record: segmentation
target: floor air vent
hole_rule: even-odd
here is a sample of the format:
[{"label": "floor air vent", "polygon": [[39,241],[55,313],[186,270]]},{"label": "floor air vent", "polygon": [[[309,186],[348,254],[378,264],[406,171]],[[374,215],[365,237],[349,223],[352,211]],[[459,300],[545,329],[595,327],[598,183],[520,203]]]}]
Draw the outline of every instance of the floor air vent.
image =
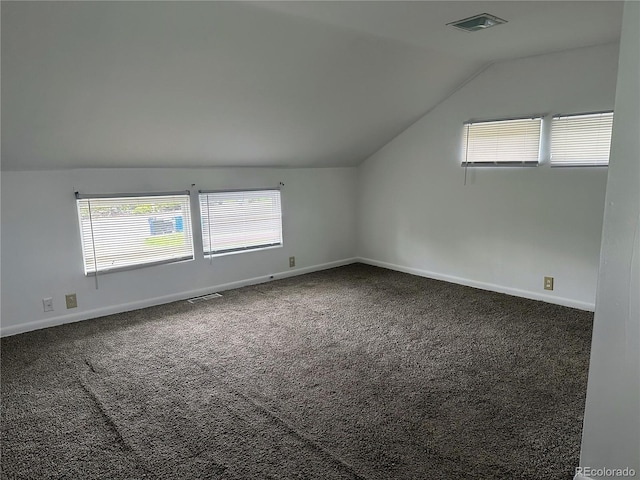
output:
[{"label": "floor air vent", "polygon": [[187,300],[187,302],[193,304],[201,302],[209,301],[209,300],[222,297],[222,295],[218,293],[211,293],[213,294],[204,295],[199,297],[195,297]]}]

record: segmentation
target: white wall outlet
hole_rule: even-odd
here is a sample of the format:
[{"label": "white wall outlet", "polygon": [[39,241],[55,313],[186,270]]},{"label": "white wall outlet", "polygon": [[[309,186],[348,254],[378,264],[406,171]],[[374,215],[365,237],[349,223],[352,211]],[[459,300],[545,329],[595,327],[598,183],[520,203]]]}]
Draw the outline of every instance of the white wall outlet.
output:
[{"label": "white wall outlet", "polygon": [[43,298],[43,306],[44,312],[54,311],[53,304],[53,299],[51,298]]},{"label": "white wall outlet", "polygon": [[289,256],[289,267],[291,268],[295,267],[295,256],[291,256],[290,258]]}]

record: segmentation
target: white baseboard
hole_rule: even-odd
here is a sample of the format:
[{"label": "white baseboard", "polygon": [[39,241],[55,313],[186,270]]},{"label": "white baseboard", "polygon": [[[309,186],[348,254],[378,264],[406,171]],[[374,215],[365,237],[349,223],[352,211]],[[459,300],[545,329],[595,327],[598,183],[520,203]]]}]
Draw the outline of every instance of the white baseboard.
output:
[{"label": "white baseboard", "polygon": [[4,327],[0,327],[0,336],[2,337],[14,335],[40,329],[91,319],[114,314],[174,302],[208,294],[276,280],[351,264],[358,262],[355,257],[307,267],[293,269],[281,272],[208,287],[121,304],[89,310],[21,324]]},{"label": "white baseboard", "polygon": [[402,272],[420,276],[449,282],[472,287],[511,295],[570,307],[593,312],[595,309],[595,304],[591,303],[524,290],[500,285],[483,282],[455,276],[398,265],[362,257],[358,257],[357,261],[363,263]]}]

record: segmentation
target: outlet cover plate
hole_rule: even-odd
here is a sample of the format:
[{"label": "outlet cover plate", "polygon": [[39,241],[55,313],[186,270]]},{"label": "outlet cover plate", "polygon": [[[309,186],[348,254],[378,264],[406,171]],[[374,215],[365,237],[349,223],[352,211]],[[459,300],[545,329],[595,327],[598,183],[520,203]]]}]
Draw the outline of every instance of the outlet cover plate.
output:
[{"label": "outlet cover plate", "polygon": [[291,256],[290,258],[289,256],[289,267],[291,268],[295,267],[295,256]]},{"label": "outlet cover plate", "polygon": [[68,294],[65,296],[66,306],[67,309],[76,308],[77,306],[77,298],[75,293],[73,294]]},{"label": "outlet cover plate", "polygon": [[554,278],[552,277],[544,277],[544,289],[547,290],[553,290],[554,288]]}]

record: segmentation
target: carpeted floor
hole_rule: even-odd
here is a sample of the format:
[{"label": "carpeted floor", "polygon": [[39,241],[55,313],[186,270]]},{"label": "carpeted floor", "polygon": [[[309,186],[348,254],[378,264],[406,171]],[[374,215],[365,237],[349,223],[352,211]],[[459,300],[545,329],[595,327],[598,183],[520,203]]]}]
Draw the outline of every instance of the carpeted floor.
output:
[{"label": "carpeted floor", "polygon": [[358,264],[226,292],[223,297],[196,305],[180,302],[38,331],[2,339],[2,479],[380,479],[571,479],[578,460],[592,321],[589,313]]}]

